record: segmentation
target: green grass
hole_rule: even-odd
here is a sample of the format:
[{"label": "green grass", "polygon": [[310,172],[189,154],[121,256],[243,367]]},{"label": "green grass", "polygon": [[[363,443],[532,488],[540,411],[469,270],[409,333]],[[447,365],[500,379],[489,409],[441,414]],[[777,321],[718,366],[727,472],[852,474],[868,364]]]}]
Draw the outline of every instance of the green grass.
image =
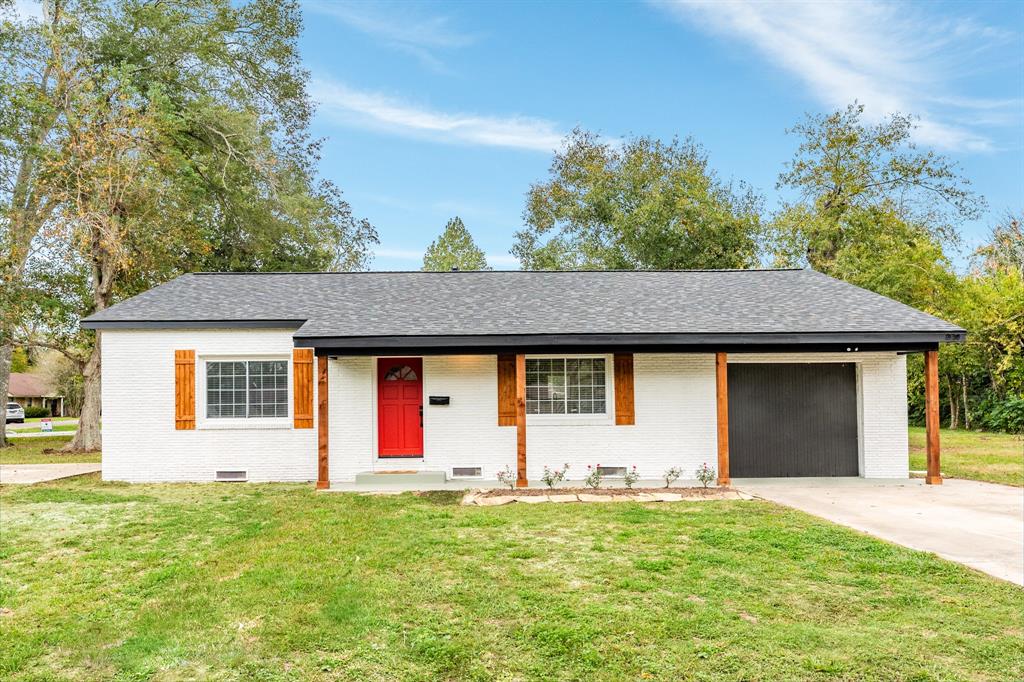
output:
[{"label": "green grass", "polygon": [[48,449],[58,450],[69,441],[68,437],[56,436],[52,437],[40,437],[12,438],[8,440],[10,447],[0,448],[0,464],[29,464],[75,462],[101,462],[100,452],[81,454],[82,453],[65,454],[56,452],[52,453],[44,453]]},{"label": "green grass", "polygon": [[[997,433],[941,429],[940,434],[940,451],[941,469],[945,476],[1019,486],[1024,486],[1024,440],[1019,436]],[[925,431],[923,427],[910,427],[910,468],[914,470],[926,470],[925,447]]]},{"label": "green grass", "polygon": [[314,492],[309,485],[107,485],[90,476],[50,484],[0,489],[4,531],[0,536],[0,679],[379,680],[501,679],[512,680],[770,680],[995,680],[1024,678],[1024,590],[928,555],[895,546],[766,502],[706,502],[666,504],[516,505],[493,508],[460,507],[451,493],[375,497]]},{"label": "green grass", "polygon": [[[59,422],[54,422],[52,429],[55,432],[63,432],[61,431],[73,432],[77,430],[77,424],[62,424]],[[42,426],[34,427],[12,429],[17,433],[37,433],[42,432]]]}]

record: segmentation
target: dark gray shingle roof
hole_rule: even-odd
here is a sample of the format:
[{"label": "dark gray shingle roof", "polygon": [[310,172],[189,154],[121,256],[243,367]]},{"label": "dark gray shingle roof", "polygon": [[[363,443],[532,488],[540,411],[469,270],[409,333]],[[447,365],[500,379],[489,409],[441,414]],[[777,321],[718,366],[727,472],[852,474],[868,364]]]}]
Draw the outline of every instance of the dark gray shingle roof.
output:
[{"label": "dark gray shingle roof", "polygon": [[499,271],[494,272],[240,273],[200,273],[185,275],[85,319],[84,327],[126,326],[142,322],[296,321],[298,337],[436,336],[554,334],[732,334],[846,332],[963,332],[956,326],[898,302],[810,270],[747,270],[739,271],[625,271],[591,272]]}]

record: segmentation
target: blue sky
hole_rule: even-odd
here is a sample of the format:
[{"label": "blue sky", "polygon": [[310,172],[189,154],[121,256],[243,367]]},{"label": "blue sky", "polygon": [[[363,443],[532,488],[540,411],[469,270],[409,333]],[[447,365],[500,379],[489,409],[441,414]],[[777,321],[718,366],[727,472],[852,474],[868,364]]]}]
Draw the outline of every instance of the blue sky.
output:
[{"label": "blue sky", "polygon": [[306,28],[300,44],[319,106],[314,133],[327,139],[321,171],[343,189],[355,212],[375,223],[381,238],[373,269],[418,269],[423,251],[452,215],[461,216],[496,268],[517,267],[509,253],[530,183],[545,179],[553,148],[576,125],[608,135],[694,136],[710,152],[711,164],[722,177],[747,181],[765,194],[769,208],[779,201],[774,180],[797,143],[784,132],[807,112],[828,111],[859,99],[874,119],[896,109],[921,116],[917,141],[956,160],[991,207],[987,219],[965,227],[965,244],[972,247],[1002,212],[1024,208],[1024,161],[1022,155],[1024,47],[1024,3],[727,3],[364,3],[314,0],[304,3]]}]

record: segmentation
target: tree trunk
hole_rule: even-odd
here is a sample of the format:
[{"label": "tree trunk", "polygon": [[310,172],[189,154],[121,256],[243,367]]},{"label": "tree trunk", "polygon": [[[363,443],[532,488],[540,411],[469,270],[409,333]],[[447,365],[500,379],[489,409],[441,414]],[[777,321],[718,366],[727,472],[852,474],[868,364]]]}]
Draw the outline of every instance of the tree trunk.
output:
[{"label": "tree trunk", "polygon": [[958,425],[959,410],[956,404],[956,392],[953,387],[953,383],[952,378],[948,378],[947,383],[949,387],[950,420],[949,429],[956,429]]},{"label": "tree trunk", "polygon": [[970,419],[968,405],[968,392],[966,375],[961,375],[961,381],[964,417],[964,428],[968,430],[970,429]]},{"label": "tree trunk", "polygon": [[71,442],[66,445],[62,450],[79,452],[100,450],[102,445],[100,424],[101,410],[101,333],[97,330],[95,343],[89,358],[83,368],[83,403],[77,431]]},{"label": "tree trunk", "polygon": [[[0,347],[0,393],[6,406],[9,382],[9,378],[13,348],[9,340],[4,335],[5,341]],[[5,447],[9,445],[5,435],[6,429],[6,407],[5,408],[5,421],[4,428],[0,428],[0,448]]]}]

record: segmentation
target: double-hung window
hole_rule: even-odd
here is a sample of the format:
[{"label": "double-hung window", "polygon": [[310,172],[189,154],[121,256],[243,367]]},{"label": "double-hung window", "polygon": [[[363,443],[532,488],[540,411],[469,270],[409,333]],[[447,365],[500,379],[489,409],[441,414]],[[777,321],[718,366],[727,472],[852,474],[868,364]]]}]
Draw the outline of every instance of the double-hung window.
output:
[{"label": "double-hung window", "polygon": [[553,415],[606,415],[606,358],[526,358],[526,414]]},{"label": "double-hung window", "polygon": [[211,419],[226,418],[271,418],[288,416],[288,363],[284,360],[251,360],[247,361],[206,361],[206,416]]}]

